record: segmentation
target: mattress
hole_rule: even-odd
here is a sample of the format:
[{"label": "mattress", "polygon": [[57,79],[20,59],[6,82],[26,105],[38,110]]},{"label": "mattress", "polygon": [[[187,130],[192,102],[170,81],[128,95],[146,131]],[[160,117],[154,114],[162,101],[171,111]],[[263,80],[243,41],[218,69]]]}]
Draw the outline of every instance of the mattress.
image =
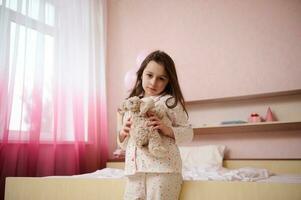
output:
[{"label": "mattress", "polygon": [[[255,173],[242,174],[244,173],[238,174],[242,176],[242,177],[237,176],[237,172],[242,172],[238,169],[232,170],[227,170],[227,174],[222,174],[221,170],[212,169],[208,170],[204,170],[203,173],[197,173],[189,171],[183,171],[183,181],[219,181],[234,182],[234,181],[267,183],[288,183],[286,184],[292,183],[301,184],[301,174],[277,174],[269,173],[266,169],[250,168],[240,168],[243,169],[248,169],[248,173],[251,171]],[[76,179],[123,179],[127,176],[124,175],[124,170],[120,169],[112,168],[103,168],[105,169],[95,171],[95,172],[78,175],[68,176],[55,176],[41,177],[41,179],[71,179],[69,180]],[[264,172],[262,176],[261,172]],[[253,176],[257,174],[259,176]]]},{"label": "mattress", "polygon": [[[23,199],[38,200],[54,200],[58,199],[71,200],[78,200],[82,199],[93,200],[99,199],[106,200],[115,200],[122,199],[126,179],[122,169],[106,168],[95,172],[80,175],[70,176],[55,176],[36,178],[31,178],[13,177],[7,178],[6,183],[5,200],[19,200]],[[301,200],[301,175],[295,174],[271,174],[270,176],[259,180],[242,181],[216,180],[201,180],[204,176],[199,179],[189,180],[184,175],[184,182],[181,193],[180,200],[194,200],[198,199],[207,200],[213,199],[226,200],[258,200],[271,199],[276,200],[280,199]]]}]

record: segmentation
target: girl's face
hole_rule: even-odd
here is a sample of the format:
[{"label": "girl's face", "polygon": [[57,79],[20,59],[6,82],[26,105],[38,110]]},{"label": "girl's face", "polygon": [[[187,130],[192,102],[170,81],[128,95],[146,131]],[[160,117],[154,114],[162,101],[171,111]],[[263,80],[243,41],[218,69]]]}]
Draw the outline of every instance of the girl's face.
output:
[{"label": "girl's face", "polygon": [[160,94],[164,91],[166,86],[168,83],[169,79],[164,67],[154,61],[150,61],[145,68],[142,74],[142,86],[145,93],[144,94],[145,97],[150,96],[155,96]]}]

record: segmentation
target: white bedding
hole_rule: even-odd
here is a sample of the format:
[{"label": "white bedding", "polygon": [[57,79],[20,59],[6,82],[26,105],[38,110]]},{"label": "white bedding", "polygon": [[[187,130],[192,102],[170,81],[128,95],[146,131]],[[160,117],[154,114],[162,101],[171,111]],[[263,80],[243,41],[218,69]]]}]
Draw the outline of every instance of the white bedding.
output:
[{"label": "white bedding", "polygon": [[[251,181],[256,182],[277,183],[301,183],[301,175],[283,174],[282,175],[272,174],[266,169],[252,168],[249,167],[236,169],[217,168],[212,167],[210,168],[200,168],[191,170],[183,170],[182,174],[184,180],[195,180],[208,181],[212,180],[217,181]],[[64,177],[73,178],[91,178],[93,179],[98,178],[102,178],[106,179],[108,178],[112,179],[116,179],[125,177],[124,170],[120,169],[108,168],[103,168],[105,169],[95,171],[95,172],[78,175],[68,176],[49,176],[43,178],[60,178]]]},{"label": "white bedding", "polygon": [[301,183],[301,174],[283,174],[279,175],[275,174],[277,175],[273,175],[266,179],[263,179],[256,182],[276,183],[291,183],[295,184],[297,183]]},{"label": "white bedding", "polygon": [[67,178],[65,177],[72,178],[107,178],[116,179],[125,177],[124,172],[125,171],[121,169],[109,168],[103,168],[105,169],[95,171],[95,172],[83,174],[78,175],[66,176],[47,176],[42,178]]},{"label": "white bedding", "polygon": [[184,180],[210,180],[231,181],[256,181],[269,178],[271,174],[267,169],[263,169],[253,168],[248,167],[236,169],[229,169],[221,167],[199,167],[197,168],[191,168],[188,170],[183,169],[182,173],[183,175]]},{"label": "white bedding", "polygon": [[78,175],[74,175],[71,177],[78,178],[121,178],[125,176],[124,174],[124,170],[111,168],[103,168],[105,169],[94,171],[96,172],[84,174]]}]

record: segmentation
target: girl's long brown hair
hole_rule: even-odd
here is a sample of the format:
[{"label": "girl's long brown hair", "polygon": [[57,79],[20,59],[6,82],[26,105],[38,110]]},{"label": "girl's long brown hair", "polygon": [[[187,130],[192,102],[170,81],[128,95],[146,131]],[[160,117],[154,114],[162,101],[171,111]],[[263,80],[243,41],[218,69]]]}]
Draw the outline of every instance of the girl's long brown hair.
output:
[{"label": "girl's long brown hair", "polygon": [[179,85],[178,79],[174,62],[170,56],[164,52],[159,50],[158,50],[151,53],[145,58],[136,74],[137,74],[137,77],[135,85],[129,96],[130,97],[142,95],[144,95],[144,91],[142,85],[142,75],[144,70],[150,61],[154,61],[159,64],[163,66],[167,74],[169,79],[168,83],[165,88],[165,89],[162,93],[168,94],[172,96],[173,97],[168,98],[165,103],[168,108],[175,108],[179,101],[182,106],[188,117],[187,109],[186,111],[185,105],[185,101]]}]

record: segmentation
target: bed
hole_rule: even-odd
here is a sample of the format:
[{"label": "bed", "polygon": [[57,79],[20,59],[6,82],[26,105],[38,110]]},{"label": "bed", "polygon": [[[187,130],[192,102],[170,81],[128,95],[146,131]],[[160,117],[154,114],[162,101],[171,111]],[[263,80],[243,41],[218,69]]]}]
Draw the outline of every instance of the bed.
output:
[{"label": "bed", "polygon": [[[186,180],[184,176],[184,181],[180,197],[181,200],[194,200],[198,199],[207,200],[217,199],[222,200],[264,200],[268,199],[279,200],[287,199],[294,200],[301,200],[301,160],[222,160],[222,167],[230,171],[243,168],[247,166],[252,168],[268,170],[274,174],[267,178],[253,181],[202,180]],[[15,177],[9,177],[6,179],[5,200],[19,200],[23,199],[38,200],[54,200],[58,199],[71,200],[78,200],[82,199],[93,200],[113,200],[122,199],[125,183],[125,179],[121,173],[124,165],[124,162],[108,162],[106,168],[92,173],[68,177],[67,176],[35,178]],[[104,177],[96,177],[95,175],[107,171],[113,170],[113,175],[107,175]],[[200,163],[193,162],[196,163],[199,167]]]}]

